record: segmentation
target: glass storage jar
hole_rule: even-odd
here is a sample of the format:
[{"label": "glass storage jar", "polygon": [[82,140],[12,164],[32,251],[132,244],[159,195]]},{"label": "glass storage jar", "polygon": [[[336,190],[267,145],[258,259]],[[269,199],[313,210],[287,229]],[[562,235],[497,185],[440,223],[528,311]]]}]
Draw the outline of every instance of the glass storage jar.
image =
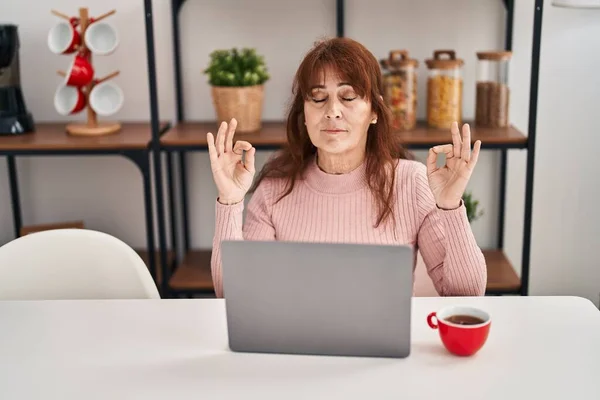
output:
[{"label": "glass storage jar", "polygon": [[462,123],[462,105],[463,85],[462,72],[463,60],[456,58],[455,51],[451,50],[435,50],[432,59],[425,60],[428,68],[427,95],[427,122],[429,126],[435,128],[448,129],[454,121],[460,124]]},{"label": "glass storage jar", "polygon": [[478,68],[476,88],[476,99],[475,122],[476,126],[499,128],[509,126],[509,102],[510,93],[508,83],[508,76],[509,62],[513,53],[507,51],[495,51],[491,52],[477,52],[478,64]]},{"label": "glass storage jar", "polygon": [[380,63],[383,69],[384,99],[390,108],[392,113],[392,129],[397,130],[404,131],[413,129],[416,124],[417,98],[417,78],[416,69],[418,65],[418,61],[414,59],[410,59],[406,50],[391,50],[388,59],[381,59]]}]

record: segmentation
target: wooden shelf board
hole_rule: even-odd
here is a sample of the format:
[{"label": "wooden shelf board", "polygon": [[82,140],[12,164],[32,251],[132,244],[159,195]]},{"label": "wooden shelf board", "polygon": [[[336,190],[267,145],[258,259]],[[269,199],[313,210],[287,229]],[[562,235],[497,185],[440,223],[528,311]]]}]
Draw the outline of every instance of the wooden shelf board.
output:
[{"label": "wooden shelf board", "polygon": [[173,274],[168,285],[174,290],[203,291],[210,291],[214,290],[210,266],[211,254],[211,250],[192,250],[187,253],[182,261]]},{"label": "wooden shelf board", "polygon": [[[161,137],[161,144],[166,147],[207,147],[206,133],[211,132],[215,135],[219,127],[216,121],[208,122],[182,122],[173,127]],[[505,128],[482,128],[474,127],[471,123],[472,141],[481,140],[484,145],[502,145],[518,147],[524,147],[528,141],[525,135],[512,126]],[[428,128],[425,123],[420,122],[414,130],[395,133],[400,141],[407,146],[429,146],[447,143],[451,143],[451,135],[449,130]],[[249,133],[236,133],[235,140],[246,140],[258,147],[263,146],[281,146],[286,143],[286,126],[284,121],[265,121],[260,131]]]},{"label": "wooden shelf board", "polygon": [[[162,281],[162,271],[160,267],[159,268],[160,262],[160,252],[155,250],[155,260],[157,267],[157,278],[156,280],[159,285]],[[142,259],[147,266],[149,266],[149,251],[142,249],[134,249]],[[170,271],[175,260],[175,255],[174,251],[167,251],[167,262],[168,270]]]},{"label": "wooden shelf board", "polygon": [[[183,122],[174,126],[160,138],[162,146],[171,146],[175,147],[184,146],[207,147],[206,133],[211,132],[216,135],[218,128],[218,123],[213,121],[208,122]],[[260,131],[249,133],[242,133],[236,132],[235,136],[235,140],[246,140],[256,146],[281,146],[286,143],[285,123],[280,121],[264,121]]]},{"label": "wooden shelf board", "polygon": [[487,290],[491,291],[510,292],[519,290],[521,286],[521,281],[510,262],[502,250],[483,250],[488,268],[488,277]]},{"label": "wooden shelf board", "polygon": [[[482,149],[487,145],[507,145],[524,147],[527,142],[527,137],[513,126],[502,128],[484,128],[475,126],[473,122],[465,121],[470,124],[472,144],[477,140],[482,140]],[[414,130],[397,132],[398,138],[401,142],[407,146],[425,145],[430,146],[448,143],[452,143],[450,130],[429,128],[424,122],[419,122]]]},{"label": "wooden shelf board", "polygon": [[[66,133],[66,127],[69,121],[57,123],[35,123],[35,132],[20,135],[8,136],[0,135],[0,152],[13,151],[47,151],[112,150],[146,149],[149,145],[152,137],[151,122],[124,122],[120,131],[113,134],[102,136],[76,136]],[[167,125],[163,123],[160,129],[164,129]]]},{"label": "wooden shelf board", "polygon": [[[213,286],[210,265],[211,250],[193,250],[188,253],[173,275],[170,282],[170,287],[177,290],[202,291],[206,291],[213,290]],[[506,256],[501,250],[484,250],[483,252],[486,259],[488,270],[488,280],[487,291],[493,291],[511,292],[518,290],[521,284],[520,280]]]}]

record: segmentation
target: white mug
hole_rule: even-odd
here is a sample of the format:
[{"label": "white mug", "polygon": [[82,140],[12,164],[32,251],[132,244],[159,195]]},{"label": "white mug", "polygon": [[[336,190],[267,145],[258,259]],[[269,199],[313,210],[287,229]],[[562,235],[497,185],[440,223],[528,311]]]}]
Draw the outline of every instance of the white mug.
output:
[{"label": "white mug", "polygon": [[112,115],[120,110],[124,102],[124,94],[120,87],[113,82],[107,81],[95,85],[92,89],[89,96],[89,103],[91,108],[99,115],[104,116]]},{"label": "white mug", "polygon": [[47,43],[50,50],[56,54],[70,54],[75,52],[80,44],[80,34],[72,22],[61,21],[50,30],[47,37]]},{"label": "white mug", "polygon": [[54,106],[58,113],[62,115],[68,115],[75,114],[83,110],[86,104],[85,95],[80,87],[69,86],[65,84],[61,84],[56,90],[54,98]]},{"label": "white mug", "polygon": [[116,29],[111,24],[100,21],[98,22],[94,22],[89,25],[85,31],[84,37],[87,48],[95,55],[108,55],[115,51],[119,43],[119,38]]}]

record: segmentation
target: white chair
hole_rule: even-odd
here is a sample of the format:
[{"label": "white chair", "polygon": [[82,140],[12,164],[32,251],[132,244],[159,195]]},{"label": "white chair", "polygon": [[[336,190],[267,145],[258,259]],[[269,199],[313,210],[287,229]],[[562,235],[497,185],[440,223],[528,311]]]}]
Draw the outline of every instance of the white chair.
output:
[{"label": "white chair", "polygon": [[160,295],[146,265],[137,253],[124,242],[108,234],[96,231],[83,229],[58,229],[33,233],[16,239],[0,247],[0,300],[47,300],[70,299],[159,299]]}]

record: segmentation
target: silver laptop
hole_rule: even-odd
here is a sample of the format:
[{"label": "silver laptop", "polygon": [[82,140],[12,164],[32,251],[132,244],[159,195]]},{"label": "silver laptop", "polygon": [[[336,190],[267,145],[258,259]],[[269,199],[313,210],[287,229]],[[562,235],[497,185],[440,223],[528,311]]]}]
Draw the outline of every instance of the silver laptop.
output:
[{"label": "silver laptop", "polygon": [[225,299],[230,350],[240,352],[407,358],[410,352],[411,306],[413,287],[413,249],[408,246],[307,243],[275,241],[223,241],[222,246],[223,287]]}]

